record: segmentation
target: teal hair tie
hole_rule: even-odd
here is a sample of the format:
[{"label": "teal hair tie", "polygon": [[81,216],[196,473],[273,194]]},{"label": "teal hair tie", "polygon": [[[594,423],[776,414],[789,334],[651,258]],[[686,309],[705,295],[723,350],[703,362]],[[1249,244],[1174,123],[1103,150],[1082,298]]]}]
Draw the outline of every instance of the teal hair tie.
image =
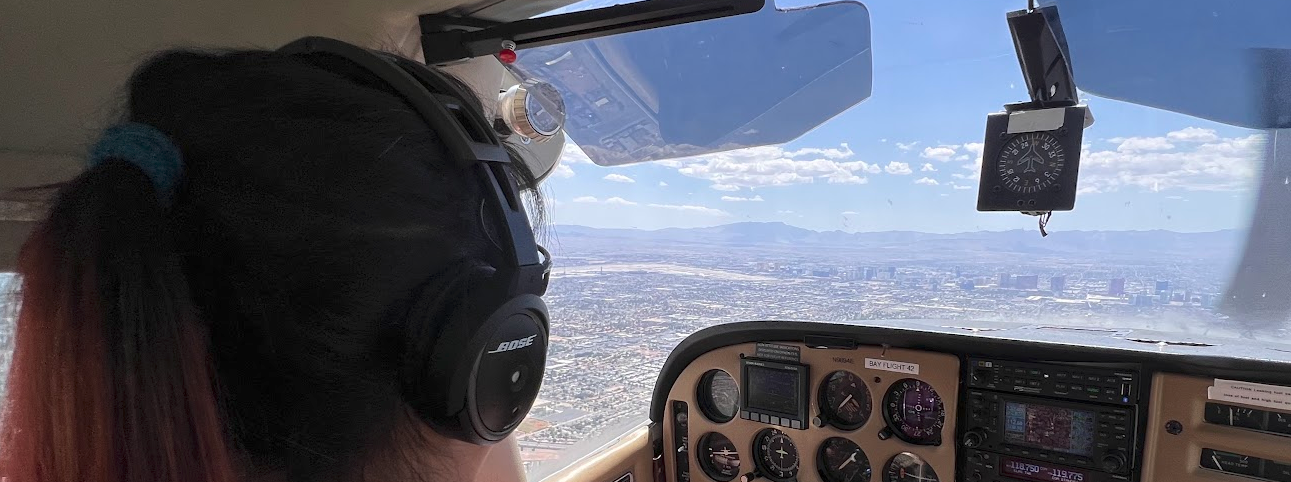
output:
[{"label": "teal hair tie", "polygon": [[156,128],[146,124],[132,122],[115,125],[105,129],[101,137],[90,151],[88,167],[93,168],[109,158],[124,160],[134,164],[148,176],[152,182],[162,203],[169,203],[183,170],[182,156],[179,149],[166,134]]}]

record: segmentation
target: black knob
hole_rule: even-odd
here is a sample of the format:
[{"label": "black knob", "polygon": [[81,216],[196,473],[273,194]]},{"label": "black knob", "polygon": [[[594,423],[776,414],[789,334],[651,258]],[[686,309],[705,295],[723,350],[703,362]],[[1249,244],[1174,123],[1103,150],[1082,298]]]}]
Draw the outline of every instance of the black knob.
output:
[{"label": "black knob", "polygon": [[975,472],[969,476],[968,481],[971,482],[980,482],[983,480],[980,472]]},{"label": "black knob", "polygon": [[1114,451],[1108,453],[1101,458],[1101,466],[1104,471],[1115,473],[1121,473],[1126,467],[1127,463],[1125,455],[1119,451]]},{"label": "black knob", "polygon": [[962,445],[967,448],[973,448],[981,446],[986,440],[986,434],[981,428],[975,428],[967,431],[963,436]]}]

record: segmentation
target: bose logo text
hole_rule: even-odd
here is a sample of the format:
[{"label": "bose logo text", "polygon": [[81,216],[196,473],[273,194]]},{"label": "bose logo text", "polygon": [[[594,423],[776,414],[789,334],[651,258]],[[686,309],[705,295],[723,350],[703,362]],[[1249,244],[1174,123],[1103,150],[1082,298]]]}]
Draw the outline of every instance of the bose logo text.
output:
[{"label": "bose logo text", "polygon": [[497,353],[510,351],[530,346],[537,335],[530,335],[530,336],[506,342],[500,343],[496,349],[486,353]]}]

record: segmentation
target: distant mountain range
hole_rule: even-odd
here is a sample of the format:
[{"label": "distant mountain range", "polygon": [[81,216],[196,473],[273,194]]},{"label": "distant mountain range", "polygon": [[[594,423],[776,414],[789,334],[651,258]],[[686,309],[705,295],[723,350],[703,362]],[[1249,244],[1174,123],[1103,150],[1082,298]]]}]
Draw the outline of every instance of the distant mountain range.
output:
[{"label": "distant mountain range", "polygon": [[814,231],[778,222],[745,222],[702,228],[670,228],[657,230],[605,229],[573,225],[557,225],[553,230],[561,244],[585,241],[602,242],[614,240],[681,245],[701,245],[721,247],[792,247],[895,249],[930,251],[934,250],[959,252],[974,251],[1045,253],[1057,254],[1102,252],[1122,254],[1147,253],[1198,257],[1231,256],[1242,248],[1245,232],[1236,230],[1194,233],[1184,233],[1160,230],[1142,231],[1056,231],[1044,238],[1035,230],[987,231],[946,234],[925,233],[905,231],[870,232]]}]

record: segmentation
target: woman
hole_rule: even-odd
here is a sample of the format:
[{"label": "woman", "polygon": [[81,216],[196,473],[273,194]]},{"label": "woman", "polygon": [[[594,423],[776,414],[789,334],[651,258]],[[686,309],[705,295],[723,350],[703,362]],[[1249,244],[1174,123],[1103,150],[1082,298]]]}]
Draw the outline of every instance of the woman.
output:
[{"label": "woman", "polygon": [[[405,364],[411,347],[425,345],[407,334],[434,332],[448,306],[431,306],[427,317],[406,317],[419,290],[443,285],[459,266],[494,259],[500,249],[479,215],[486,193],[448,159],[442,138],[389,85],[361,70],[266,50],[211,53],[177,51],[160,54],[139,68],[129,83],[125,119],[154,144],[122,148],[111,129],[91,153],[91,167],[62,188],[46,219],[25,244],[19,260],[21,306],[8,404],[0,423],[0,475],[11,481],[141,482],[521,480],[515,441],[480,447],[441,435],[410,407]],[[533,187],[532,176],[517,166],[509,175],[522,187]],[[157,167],[170,148],[183,165]],[[456,293],[446,292],[442,304],[453,305]]]}]

